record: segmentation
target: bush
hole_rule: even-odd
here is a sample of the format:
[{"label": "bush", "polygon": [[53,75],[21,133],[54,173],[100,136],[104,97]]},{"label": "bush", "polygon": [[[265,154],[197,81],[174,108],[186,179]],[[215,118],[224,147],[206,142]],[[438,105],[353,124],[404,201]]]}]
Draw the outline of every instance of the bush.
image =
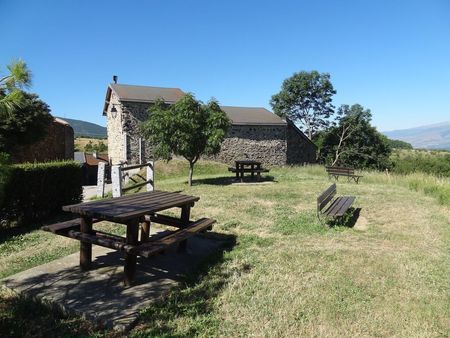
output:
[{"label": "bush", "polygon": [[391,158],[393,164],[392,171],[401,174],[408,174],[417,172],[421,172],[441,177],[450,177],[450,154],[443,152],[438,153],[427,151],[406,151],[395,153]]},{"label": "bush", "polygon": [[82,171],[80,165],[74,162],[67,161],[63,162],[29,163],[11,166],[4,187],[4,199],[0,209],[0,220],[4,223],[15,223],[20,225],[43,220],[47,217],[60,212],[63,205],[77,203],[82,200]]},{"label": "bush", "polygon": [[4,197],[4,188],[9,172],[9,168],[8,164],[9,162],[9,158],[8,154],[1,152],[0,153],[0,205],[1,207]]}]

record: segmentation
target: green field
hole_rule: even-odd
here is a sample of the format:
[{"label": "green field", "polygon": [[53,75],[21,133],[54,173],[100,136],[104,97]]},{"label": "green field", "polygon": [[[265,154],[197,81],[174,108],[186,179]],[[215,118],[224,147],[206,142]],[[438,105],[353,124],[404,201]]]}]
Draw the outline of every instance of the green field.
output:
[{"label": "green field", "polygon": [[[330,183],[323,168],[317,166],[273,168],[270,173],[276,181],[262,185],[230,185],[226,166],[207,162],[199,163],[194,174],[194,187],[187,187],[187,166],[184,162],[158,163],[156,170],[156,185],[158,189],[173,191],[181,190],[185,193],[200,196],[200,200],[193,209],[193,218],[208,217],[218,219],[213,232],[229,238],[229,250],[208,259],[197,271],[193,271],[166,299],[144,311],[130,336],[169,337],[203,336],[241,337],[352,336],[447,337],[450,333],[450,181],[421,174],[402,176],[367,171],[359,184],[338,182],[338,194],[357,196],[355,208],[362,208],[353,228],[343,226],[328,228],[319,223],[315,214],[315,199]],[[114,332],[100,330],[82,319],[68,316],[46,306],[3,291],[0,300],[0,331],[19,335],[28,331],[44,337],[49,331],[56,336],[97,335],[117,336]],[[11,234],[3,238],[0,244],[0,278],[77,251],[77,242],[36,230],[22,234]],[[109,230],[116,229],[115,225],[106,223],[102,225]],[[31,317],[28,309],[35,309]]]}]

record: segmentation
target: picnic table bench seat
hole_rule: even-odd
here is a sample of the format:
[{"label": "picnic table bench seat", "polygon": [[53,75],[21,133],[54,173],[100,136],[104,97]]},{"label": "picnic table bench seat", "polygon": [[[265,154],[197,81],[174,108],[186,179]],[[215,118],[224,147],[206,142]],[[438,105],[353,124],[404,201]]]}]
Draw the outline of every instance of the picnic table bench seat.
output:
[{"label": "picnic table bench seat", "polygon": [[[213,225],[216,221],[212,219],[204,218],[197,221],[190,221],[188,226],[174,231],[166,231],[164,237],[156,235],[148,240],[145,244],[135,245],[126,244],[126,238],[102,232],[102,231],[93,230],[91,234],[83,233],[80,230],[81,218],[71,220],[50,225],[43,226],[41,229],[53,233],[85,242],[129,253],[134,253],[145,257],[149,257],[155,255],[164,251],[170,247],[187,239],[195,233],[211,230]],[[153,215],[149,218],[157,224],[160,220],[162,224],[168,223],[174,220],[172,217],[163,215]],[[169,224],[173,226],[178,225]]]},{"label": "picnic table bench seat", "polygon": [[340,175],[341,176],[347,177],[347,178],[349,182],[352,178],[358,185],[360,177],[364,177],[361,175],[357,175],[355,174],[355,170],[352,168],[347,167],[343,167],[325,166],[326,170],[329,176],[329,177],[333,177],[337,180],[338,180]]},{"label": "picnic table bench seat", "polygon": [[149,242],[142,244],[138,246],[133,249],[134,252],[139,255],[147,258],[165,251],[165,250],[174,245],[180,243],[184,241],[196,233],[203,232],[212,228],[212,226],[216,221],[213,219],[203,218],[191,223],[188,227],[187,227],[174,231],[170,234],[158,239],[154,240],[150,239]]},{"label": "picnic table bench seat", "polygon": [[335,182],[333,184],[317,197],[317,213],[319,220],[321,215],[327,217],[336,218],[341,217],[345,214],[355,201],[356,197],[354,196],[341,196],[334,198],[337,191]]},{"label": "picnic table bench seat", "polygon": [[[238,171],[245,172],[256,172],[254,173],[263,172],[269,172],[270,170],[266,168],[243,168],[245,169],[241,169]],[[229,167],[228,170],[229,171],[234,173],[238,170],[237,169],[233,167]]]}]

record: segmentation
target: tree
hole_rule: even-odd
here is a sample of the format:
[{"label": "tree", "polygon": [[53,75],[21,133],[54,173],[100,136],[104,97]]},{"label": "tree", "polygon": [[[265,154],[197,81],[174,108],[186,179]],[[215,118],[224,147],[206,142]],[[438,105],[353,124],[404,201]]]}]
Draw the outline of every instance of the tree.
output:
[{"label": "tree", "polygon": [[413,149],[413,146],[409,143],[404,141],[393,139],[388,139],[389,145],[390,143],[391,148],[398,149]]},{"label": "tree", "polygon": [[328,126],[330,117],[334,112],[334,107],[332,104],[332,96],[336,93],[330,80],[330,75],[326,73],[320,73],[316,71],[307,72],[303,71],[295,74],[283,82],[281,91],[277,94],[273,95],[270,103],[275,113],[282,117],[286,117],[301,125],[308,136],[310,140],[317,131]]},{"label": "tree", "polygon": [[370,124],[371,118],[371,111],[358,104],[351,105],[343,105],[338,109],[336,123],[326,131],[322,132],[322,134],[319,138],[322,146],[320,156],[322,161],[332,165],[348,166],[358,168],[384,169],[390,166],[390,162],[389,158],[391,151],[387,137],[381,134]]},{"label": "tree", "polygon": [[0,151],[4,151],[8,153],[12,152],[16,146],[21,146],[31,144],[40,140],[46,135],[48,127],[53,120],[50,110],[47,104],[40,100],[37,95],[24,92],[21,92],[22,100],[20,107],[16,106],[11,109],[7,115],[2,118],[2,122],[0,125]]},{"label": "tree", "polygon": [[84,150],[86,152],[95,152],[100,153],[104,152],[108,149],[106,144],[102,141],[98,141],[100,142],[94,144],[92,141],[93,140],[89,140],[88,144],[85,145]]},{"label": "tree", "polygon": [[189,177],[188,182],[190,187],[192,184],[192,180],[194,165],[202,155],[211,155],[215,154],[220,150],[220,146],[225,137],[227,130],[230,125],[229,119],[219,106],[217,101],[211,100],[206,104],[196,100],[192,94],[188,93],[173,105],[167,106],[161,101],[156,102],[153,106],[149,108],[150,115],[147,121],[142,126],[143,135],[148,139],[156,157],[169,160],[173,154],[184,157],[189,163]]},{"label": "tree", "polygon": [[21,107],[24,99],[22,90],[22,88],[31,86],[31,73],[28,69],[26,63],[21,60],[11,62],[8,66],[9,74],[0,78],[0,118],[6,117],[15,108]]}]

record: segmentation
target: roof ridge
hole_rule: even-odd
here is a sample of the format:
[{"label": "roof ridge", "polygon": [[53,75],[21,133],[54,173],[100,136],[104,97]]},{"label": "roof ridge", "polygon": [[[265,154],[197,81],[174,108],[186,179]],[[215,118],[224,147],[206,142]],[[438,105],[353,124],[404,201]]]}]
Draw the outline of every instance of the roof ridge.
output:
[{"label": "roof ridge", "polygon": [[234,106],[224,105],[220,105],[220,107],[224,107],[237,108],[256,109],[264,109],[270,112],[270,110],[268,110],[268,109],[264,107],[254,106],[248,107],[250,106]]},{"label": "roof ridge", "polygon": [[183,92],[179,87],[166,87],[156,86],[140,85],[122,84],[116,83],[112,83],[109,85],[115,86],[119,86],[136,87],[154,88],[165,89],[175,89],[179,90]]}]

